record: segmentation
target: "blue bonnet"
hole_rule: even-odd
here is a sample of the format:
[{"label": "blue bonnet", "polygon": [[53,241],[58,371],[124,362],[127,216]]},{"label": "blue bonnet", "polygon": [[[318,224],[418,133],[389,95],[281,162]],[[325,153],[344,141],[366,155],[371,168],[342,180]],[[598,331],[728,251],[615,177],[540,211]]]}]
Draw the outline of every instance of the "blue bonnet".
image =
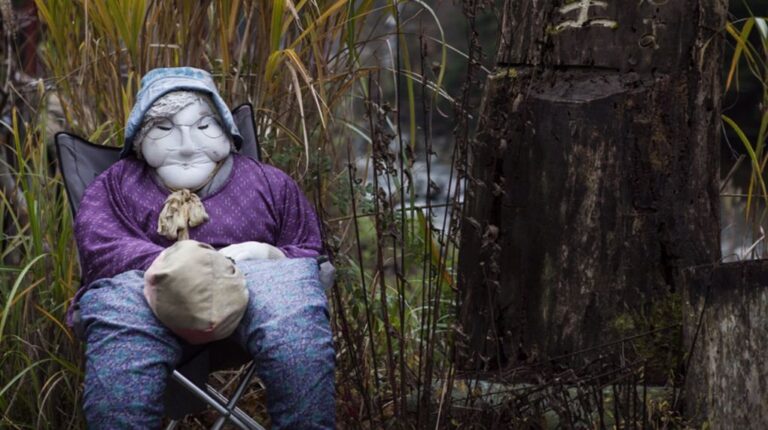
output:
[{"label": "blue bonnet", "polygon": [[219,94],[211,75],[203,70],[190,67],[178,67],[176,68],[157,68],[150,71],[142,78],[140,89],[136,96],[136,100],[125,127],[125,143],[119,157],[124,158],[133,153],[133,141],[142,126],[143,117],[155,101],[169,92],[185,90],[199,92],[209,95],[223,123],[224,128],[232,138],[237,149],[241,147],[243,139],[226,104]]}]

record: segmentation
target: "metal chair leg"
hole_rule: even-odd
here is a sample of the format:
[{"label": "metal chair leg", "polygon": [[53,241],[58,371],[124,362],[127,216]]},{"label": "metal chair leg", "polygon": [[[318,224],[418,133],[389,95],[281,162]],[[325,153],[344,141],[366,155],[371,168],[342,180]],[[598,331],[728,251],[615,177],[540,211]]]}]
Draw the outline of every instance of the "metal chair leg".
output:
[{"label": "metal chair leg", "polygon": [[[231,412],[232,415],[238,418],[245,424],[249,426],[249,430],[267,430],[257,422],[238,407],[235,407]],[[228,399],[210,386],[207,386],[208,394],[212,397],[218,399],[221,404],[224,405],[228,402]]]},{"label": "metal chair leg", "polygon": [[[252,361],[246,372],[243,376],[234,393],[226,405],[227,410],[233,411],[235,409],[239,409],[235,406],[242,396],[252,380],[255,373],[255,366]],[[218,418],[211,430],[220,430],[226,422],[227,417],[223,415]],[[255,425],[255,430],[264,430],[264,428],[254,421],[250,424]]]},{"label": "metal chair leg", "polygon": [[179,371],[175,370],[172,374],[172,378],[191,391],[194,395],[203,400],[216,410],[218,412],[226,417],[234,424],[244,430],[252,430],[252,427],[247,426],[240,418],[238,415],[235,415],[207,392],[196,385],[183,376]]}]

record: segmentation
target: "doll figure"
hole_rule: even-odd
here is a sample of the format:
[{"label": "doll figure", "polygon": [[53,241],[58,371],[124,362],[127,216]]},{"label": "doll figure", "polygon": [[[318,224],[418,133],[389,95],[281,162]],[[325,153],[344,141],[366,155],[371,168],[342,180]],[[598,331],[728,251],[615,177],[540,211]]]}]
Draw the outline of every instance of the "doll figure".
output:
[{"label": "doll figure", "polygon": [[202,343],[230,336],[254,357],[257,373],[267,387],[268,407],[274,429],[334,428],[334,355],[325,294],[319,282],[316,258],[323,250],[317,217],[296,183],[282,171],[237,153],[243,139],[207,71],[191,68],[154,69],[145,76],[127,124],[121,160],[97,177],[85,192],[75,222],[75,234],[81,261],[84,285],[75,298],[73,310],[86,343],[84,409],[88,428],[159,428],[163,415],[163,395],[169,375],[181,358],[182,347],[188,343]]}]

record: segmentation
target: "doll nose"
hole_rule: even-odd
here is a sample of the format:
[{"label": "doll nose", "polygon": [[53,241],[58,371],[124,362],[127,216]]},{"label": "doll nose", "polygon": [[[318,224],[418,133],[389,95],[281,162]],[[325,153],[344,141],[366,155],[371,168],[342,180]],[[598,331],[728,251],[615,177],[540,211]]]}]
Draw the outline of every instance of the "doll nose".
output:
[{"label": "doll nose", "polygon": [[195,147],[194,143],[190,134],[189,127],[179,127],[181,134],[181,143],[179,149],[179,155],[186,157],[191,156],[195,154]]}]

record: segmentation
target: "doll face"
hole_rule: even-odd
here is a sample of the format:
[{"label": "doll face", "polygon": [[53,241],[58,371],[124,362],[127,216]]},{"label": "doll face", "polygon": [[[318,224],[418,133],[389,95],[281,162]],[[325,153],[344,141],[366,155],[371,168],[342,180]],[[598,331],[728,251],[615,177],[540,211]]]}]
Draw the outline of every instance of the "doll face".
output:
[{"label": "doll face", "polygon": [[225,133],[216,115],[205,101],[198,100],[168,117],[153,119],[148,131],[141,142],[141,152],[144,159],[157,173],[167,187],[175,189],[186,188],[194,190],[206,184],[217,163],[229,154],[231,145],[229,136]]}]

